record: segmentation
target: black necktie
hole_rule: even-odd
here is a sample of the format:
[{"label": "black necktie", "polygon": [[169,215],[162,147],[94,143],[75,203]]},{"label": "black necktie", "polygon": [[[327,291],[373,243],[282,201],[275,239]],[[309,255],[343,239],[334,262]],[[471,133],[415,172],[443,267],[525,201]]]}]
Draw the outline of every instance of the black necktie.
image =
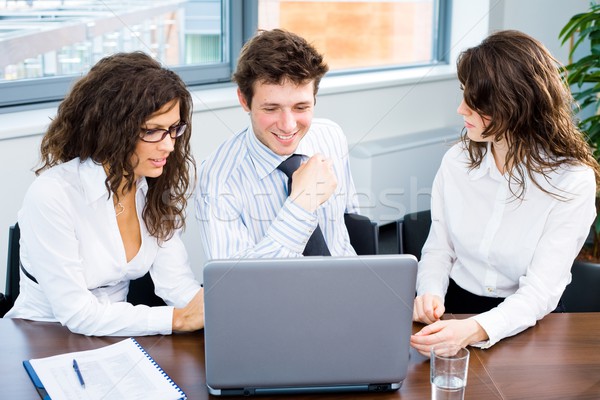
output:
[{"label": "black necktie", "polygon": [[[307,243],[303,253],[304,256],[318,256],[316,255],[330,256],[330,253],[319,225],[316,228],[313,232]],[[286,174],[288,178],[288,197],[291,192],[292,184],[292,175],[298,168],[301,164],[302,156],[298,154],[294,154],[282,162],[277,168]]]}]

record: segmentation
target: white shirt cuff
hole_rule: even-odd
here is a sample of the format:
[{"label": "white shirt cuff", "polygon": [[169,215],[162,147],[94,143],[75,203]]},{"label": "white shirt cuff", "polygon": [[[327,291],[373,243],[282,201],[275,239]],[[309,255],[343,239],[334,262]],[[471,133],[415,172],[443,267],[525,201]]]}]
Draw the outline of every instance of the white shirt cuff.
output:
[{"label": "white shirt cuff", "polygon": [[160,306],[156,307],[151,307],[148,316],[148,332],[156,332],[157,334],[168,335],[172,333],[173,315],[174,307],[168,306]]},{"label": "white shirt cuff", "polygon": [[484,329],[488,336],[488,341],[477,342],[471,346],[478,347],[483,348],[483,349],[491,347],[504,337],[502,335],[498,330],[499,329],[494,330],[494,327],[498,327],[499,323],[498,319],[494,310],[486,312],[470,317],[480,324],[480,326]]}]

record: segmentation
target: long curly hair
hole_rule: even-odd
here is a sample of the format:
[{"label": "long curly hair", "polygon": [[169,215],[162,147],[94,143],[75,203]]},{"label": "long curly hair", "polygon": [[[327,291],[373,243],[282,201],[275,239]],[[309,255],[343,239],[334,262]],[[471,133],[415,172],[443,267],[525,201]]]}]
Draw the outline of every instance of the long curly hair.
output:
[{"label": "long curly hair", "polygon": [[[544,192],[563,199],[564,195],[544,189],[534,176],[538,174],[549,182],[549,173],[564,165],[586,165],[594,170],[597,187],[600,187],[600,168],[582,133],[578,130],[573,113],[573,99],[568,85],[558,72],[560,64],[539,41],[519,31],[507,30],[491,34],[479,45],[462,52],[457,61],[458,78],[464,90],[464,101],[474,111],[491,119],[481,135],[497,141],[505,140],[509,147],[504,166],[508,174],[511,190],[517,199],[522,199],[525,192],[525,176],[529,176],[533,183]],[[480,165],[487,149],[487,143],[471,141],[464,130],[461,139],[468,149],[471,169]]]},{"label": "long curly hair", "polygon": [[150,234],[161,240],[170,239],[176,229],[184,227],[190,179],[195,179],[196,165],[190,150],[192,98],[184,83],[177,74],[163,67],[144,52],[116,53],[102,59],[82,78],[77,81],[68,95],[59,105],[57,115],[51,122],[41,144],[41,167],[36,170],[36,175],[51,167],[78,157],[83,161],[89,159],[106,168],[108,174],[105,183],[109,198],[111,193],[118,197],[119,188],[125,183],[124,191],[131,190],[134,184],[134,166],[131,160],[140,136],[141,129],[153,114],[167,104],[175,100],[179,101],[181,121],[187,122],[187,128],[182,136],[175,140],[174,149],[160,176],[155,178],[147,177],[148,188],[147,201],[141,216]]},{"label": "long curly hair", "polygon": [[322,56],[315,48],[303,38],[291,32],[280,29],[261,30],[243,46],[238,59],[237,68],[231,79],[237,84],[249,107],[253,98],[255,82],[271,84],[280,84],[288,80],[298,85],[313,81],[314,89],[314,95],[316,96],[321,78],[325,75],[329,68]]}]

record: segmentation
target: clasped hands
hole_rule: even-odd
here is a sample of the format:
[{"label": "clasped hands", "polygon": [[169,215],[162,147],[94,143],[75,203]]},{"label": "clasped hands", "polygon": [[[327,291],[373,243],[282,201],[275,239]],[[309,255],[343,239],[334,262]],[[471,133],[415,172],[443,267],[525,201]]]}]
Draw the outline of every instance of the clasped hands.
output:
[{"label": "clasped hands", "polygon": [[489,339],[487,334],[478,322],[473,319],[451,320],[440,320],[445,311],[444,302],[439,296],[430,294],[424,294],[415,298],[413,312],[413,321],[429,324],[418,332],[412,335],[410,340],[411,346],[425,356],[429,356],[431,347],[440,343],[453,343],[465,347],[471,344]]}]

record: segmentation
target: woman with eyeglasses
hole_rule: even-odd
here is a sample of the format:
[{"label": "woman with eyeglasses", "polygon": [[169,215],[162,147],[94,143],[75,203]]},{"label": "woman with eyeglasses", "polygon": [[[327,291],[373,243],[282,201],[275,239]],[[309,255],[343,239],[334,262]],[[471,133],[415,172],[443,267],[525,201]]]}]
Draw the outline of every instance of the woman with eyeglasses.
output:
[{"label": "woman with eyeglasses", "polygon": [[[194,277],[179,233],[183,229],[188,186],[195,173],[195,165],[190,149],[192,103],[190,94],[180,78],[143,52],[116,54],[102,59],[75,85],[60,106],[41,143],[42,165],[36,172],[38,176],[27,192],[17,219],[21,230],[20,251],[20,295],[6,317],[59,322],[73,332],[88,335],[136,336],[198,330],[203,327],[203,290]],[[157,293],[169,305],[153,307],[131,304],[126,301],[130,281],[145,275],[149,270]]]}]

